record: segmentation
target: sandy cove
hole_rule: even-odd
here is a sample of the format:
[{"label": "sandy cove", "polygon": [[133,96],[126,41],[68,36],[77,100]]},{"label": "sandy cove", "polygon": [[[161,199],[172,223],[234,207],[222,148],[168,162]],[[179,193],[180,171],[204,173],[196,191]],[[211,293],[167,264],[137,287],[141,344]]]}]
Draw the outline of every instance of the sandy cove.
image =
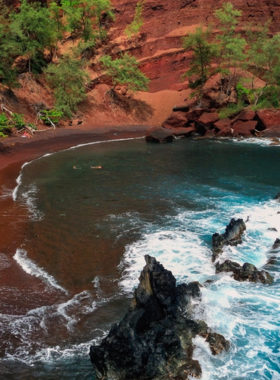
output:
[{"label": "sandy cove", "polygon": [[[9,256],[14,255],[18,247],[20,247],[26,234],[26,225],[25,221],[28,217],[26,210],[17,208],[10,193],[16,186],[16,180],[24,163],[43,156],[44,154],[57,152],[77,145],[100,141],[116,140],[120,139],[144,137],[148,126],[141,125],[137,126],[125,125],[124,126],[116,127],[109,126],[95,127],[89,130],[77,129],[61,129],[51,130],[36,134],[33,138],[11,137],[1,141],[0,146],[0,186],[1,190],[0,194],[1,198],[0,211],[0,230],[1,228],[0,241],[1,253]],[[38,284],[37,279],[30,276],[26,276],[19,266],[14,262],[11,268],[1,271],[0,285],[13,286],[18,283],[22,288],[34,286],[37,290]],[[9,312],[4,301],[1,312]],[[14,303],[23,310],[29,306],[23,302],[22,306]],[[10,195],[5,196],[7,190]],[[9,304],[13,304],[13,299]]]}]

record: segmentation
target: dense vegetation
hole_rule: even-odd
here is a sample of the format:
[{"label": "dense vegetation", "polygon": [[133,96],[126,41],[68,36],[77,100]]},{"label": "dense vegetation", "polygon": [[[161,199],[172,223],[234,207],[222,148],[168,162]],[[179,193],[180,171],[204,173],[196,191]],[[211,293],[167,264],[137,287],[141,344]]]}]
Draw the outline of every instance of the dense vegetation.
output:
[{"label": "dense vegetation", "polygon": [[272,36],[269,33],[269,21],[264,25],[242,24],[238,31],[237,27],[240,23],[242,12],[235,9],[231,3],[224,3],[221,9],[216,10],[215,14],[218,24],[219,31],[214,38],[213,27],[199,26],[193,33],[189,33],[183,40],[183,45],[186,50],[192,51],[191,66],[184,76],[190,77],[190,86],[194,89],[193,96],[197,96],[198,104],[202,104],[205,84],[209,78],[218,73],[220,77],[220,97],[221,101],[229,96],[233,88],[237,91],[238,99],[238,104],[229,104],[226,109],[221,110],[222,116],[229,116],[237,112],[244,107],[244,102],[251,105],[252,109],[271,108],[279,108],[280,84],[280,34]]},{"label": "dense vegetation", "polygon": [[[55,110],[41,109],[37,116],[47,124],[54,126],[62,116],[70,117],[76,110],[79,103],[86,98],[86,87],[90,80],[87,69],[90,60],[96,53],[97,49],[108,42],[107,30],[114,18],[114,12],[110,0],[68,0],[52,1],[45,4],[23,0],[17,8],[9,8],[0,0],[0,82],[10,90],[19,86],[19,68],[18,61],[20,57],[20,73],[25,72],[32,76],[41,75],[53,91],[55,102]],[[213,27],[201,25],[192,33],[183,38],[183,47],[192,52],[190,67],[186,74],[199,104],[202,105],[206,82],[214,75],[219,74],[221,104],[228,98],[233,89],[237,92],[238,101],[230,104],[220,111],[222,116],[230,116],[249,104],[253,109],[266,108],[279,108],[280,84],[280,35],[271,36],[269,32],[269,21],[262,26],[240,23],[242,12],[234,8],[231,3],[225,3],[215,13],[219,31],[214,33]],[[147,90],[148,80],[140,70],[136,58],[126,53],[119,53],[114,56],[104,55],[95,60],[112,84],[112,93],[118,85],[125,85],[132,91]],[[124,31],[129,39],[139,32],[143,25],[144,0],[140,0],[136,5],[134,18]],[[13,126],[20,125],[19,120],[23,120],[22,115],[10,114],[0,114],[0,134],[2,135]],[[67,47],[63,53],[61,47]]]},{"label": "dense vegetation", "polygon": [[[76,111],[77,104],[86,98],[86,85],[89,81],[89,76],[87,70],[88,58],[93,57],[95,48],[105,43],[107,38],[106,28],[110,22],[114,20],[114,13],[110,0],[66,0],[47,2],[47,4],[22,0],[18,8],[8,8],[1,0],[0,5],[0,79],[2,84],[11,90],[19,86],[17,58],[21,57],[21,72],[28,72],[32,76],[40,74],[45,77],[48,84],[54,91],[55,109],[49,116],[49,123],[55,122],[56,118],[50,119],[52,115],[62,114],[70,117],[73,111]],[[126,84],[132,90],[147,90],[148,79],[139,70],[136,59],[127,53],[114,60],[109,56],[105,56],[100,59],[100,64],[111,78],[114,88],[116,84]],[[136,5],[135,17],[132,23],[128,28],[130,37],[139,31],[142,25],[142,15],[143,3],[141,2]],[[9,119],[3,114],[0,123],[0,133],[12,127]],[[68,44],[67,52],[58,54],[59,48],[67,41],[76,42],[71,49]],[[22,69],[22,62],[26,62],[26,67]]]}]

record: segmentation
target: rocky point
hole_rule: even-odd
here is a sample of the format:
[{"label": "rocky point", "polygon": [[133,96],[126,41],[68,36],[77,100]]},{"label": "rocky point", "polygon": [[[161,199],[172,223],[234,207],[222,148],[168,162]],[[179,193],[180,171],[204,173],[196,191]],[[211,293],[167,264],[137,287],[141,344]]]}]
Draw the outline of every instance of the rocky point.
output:
[{"label": "rocky point", "polygon": [[194,320],[192,316],[192,299],[199,299],[201,295],[200,286],[197,282],[176,285],[176,280],[171,272],[166,270],[155,258],[145,255],[146,264],[142,271],[139,279],[140,283],[134,293],[133,301],[129,310],[120,322],[112,326],[107,337],[103,339],[99,346],[90,346],[90,356],[97,378],[114,380],[129,379],[172,379],[180,380],[187,379],[191,376],[197,378],[201,377],[201,368],[199,362],[192,359],[193,349],[192,339],[197,335],[204,337],[209,344],[211,352],[215,355],[229,349],[229,342],[221,335],[210,331],[205,322]]}]

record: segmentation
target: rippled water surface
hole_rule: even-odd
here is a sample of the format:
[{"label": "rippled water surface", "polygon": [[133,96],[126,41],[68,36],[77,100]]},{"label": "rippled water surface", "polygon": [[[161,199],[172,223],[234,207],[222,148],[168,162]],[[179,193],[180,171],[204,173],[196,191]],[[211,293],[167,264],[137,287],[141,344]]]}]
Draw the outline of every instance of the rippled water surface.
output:
[{"label": "rippled water surface", "polygon": [[[0,202],[13,195],[14,201],[10,212],[18,217],[8,221],[12,228],[19,219],[24,232],[23,240],[14,252],[0,251],[0,292],[2,301],[0,307],[0,379],[95,379],[88,355],[90,345],[103,337],[112,323],[118,321],[124,314],[144,263],[144,254],[155,256],[164,266],[172,271],[178,282],[191,281],[207,282],[202,289],[202,303],[194,307],[194,318],[204,319],[213,330],[222,334],[231,342],[230,352],[214,357],[202,338],[194,338],[194,357],[202,364],[203,380],[280,379],[280,308],[279,251],[271,252],[273,243],[280,233],[280,204],[272,199],[280,190],[280,148],[252,143],[220,141],[179,140],[167,145],[150,145],[141,139],[88,145],[44,157],[24,166],[16,190],[3,188]],[[211,259],[211,235],[215,232],[222,232],[232,217],[249,217],[242,245],[226,248],[221,259],[229,258],[242,264],[247,261],[270,272],[275,280],[272,286],[236,282],[227,274],[215,275],[215,269]],[[271,257],[275,257],[274,264],[266,264]],[[102,165],[101,169],[91,168]]]}]

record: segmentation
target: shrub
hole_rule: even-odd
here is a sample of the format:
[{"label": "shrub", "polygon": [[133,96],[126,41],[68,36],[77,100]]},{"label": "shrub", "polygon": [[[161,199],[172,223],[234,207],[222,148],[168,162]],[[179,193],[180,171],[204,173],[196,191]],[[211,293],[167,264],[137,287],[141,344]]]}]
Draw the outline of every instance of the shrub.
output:
[{"label": "shrub", "polygon": [[10,121],[9,120],[6,116],[7,115],[3,114],[4,113],[0,114],[0,137],[6,137],[8,136],[4,133],[7,131],[11,129]]},{"label": "shrub", "polygon": [[35,130],[37,130],[37,126],[35,124],[31,123],[27,123],[27,126],[32,129]]},{"label": "shrub", "polygon": [[104,69],[105,69],[106,75],[110,77],[112,81],[114,86],[113,91],[117,85],[127,85],[128,89],[134,91],[147,91],[148,87],[149,79],[142,73],[138,67],[138,63],[135,57],[126,53],[119,58],[113,60],[111,56],[105,55],[99,59]]},{"label": "shrub", "polygon": [[13,113],[12,118],[12,122],[16,129],[17,128],[19,130],[23,128],[25,126],[25,122],[23,118],[23,115],[21,114]]},{"label": "shrub", "polygon": [[85,64],[83,60],[79,60],[69,55],[65,55],[60,60],[58,64],[50,64],[45,71],[47,81],[50,86],[54,89],[55,103],[56,110],[61,112],[68,117],[72,117],[72,112],[76,110],[79,103],[86,98],[85,87],[86,83],[89,81],[89,77],[87,73],[84,69]]},{"label": "shrub", "polygon": [[226,107],[219,110],[218,111],[220,118],[221,119],[229,117],[232,117],[236,115],[242,111],[244,107],[244,105],[243,103],[239,101],[237,104],[233,103],[229,103]]},{"label": "shrub", "polygon": [[53,109],[49,110],[42,110],[40,113],[40,119],[47,125],[51,125],[51,121],[53,124],[57,124],[63,116],[63,112],[59,111],[56,110],[56,109]]},{"label": "shrub", "polygon": [[134,19],[131,24],[128,25],[124,31],[125,34],[130,38],[139,32],[143,24],[143,17],[142,15],[144,6],[144,2],[145,1],[141,0],[136,4]]},{"label": "shrub", "polygon": [[258,99],[258,103],[253,107],[254,110],[258,110],[266,108],[274,108],[278,109],[280,106],[279,100],[280,94],[280,88],[275,86],[268,86],[266,87],[261,90],[262,89],[258,90],[263,92],[262,93]]}]

